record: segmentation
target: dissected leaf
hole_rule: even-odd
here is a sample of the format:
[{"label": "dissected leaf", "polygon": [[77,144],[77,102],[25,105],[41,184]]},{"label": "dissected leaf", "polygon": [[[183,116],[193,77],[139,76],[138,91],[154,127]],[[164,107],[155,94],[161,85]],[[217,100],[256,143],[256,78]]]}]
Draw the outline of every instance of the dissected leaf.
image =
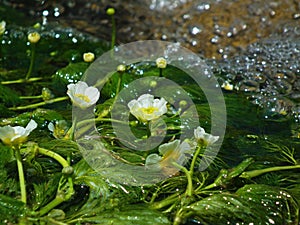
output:
[{"label": "dissected leaf", "polygon": [[238,190],[236,193],[226,193],[217,194],[207,197],[184,208],[184,214],[189,217],[194,217],[203,224],[225,224],[229,221],[233,223],[274,224],[294,224],[298,219],[298,207],[288,192],[281,189],[265,185],[252,184],[254,185],[246,185]]},{"label": "dissected leaf", "polygon": [[19,221],[19,216],[23,214],[25,211],[24,203],[20,201],[5,195],[0,194],[0,223],[6,222],[4,223],[9,224],[17,224],[18,219]]},{"label": "dissected leaf", "polygon": [[78,221],[88,223],[96,224],[115,225],[134,225],[132,224],[141,225],[170,225],[171,223],[165,215],[160,212],[150,209],[144,205],[132,205],[125,208],[105,211],[94,216],[90,217],[82,218],[78,219]]}]

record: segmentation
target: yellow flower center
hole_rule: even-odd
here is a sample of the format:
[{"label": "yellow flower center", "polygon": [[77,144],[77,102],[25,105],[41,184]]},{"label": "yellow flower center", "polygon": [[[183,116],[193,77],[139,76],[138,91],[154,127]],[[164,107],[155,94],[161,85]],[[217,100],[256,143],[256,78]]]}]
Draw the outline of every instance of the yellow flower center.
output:
[{"label": "yellow flower center", "polygon": [[89,97],[83,94],[75,94],[76,97],[84,101],[89,103],[91,101]]},{"label": "yellow flower center", "polygon": [[158,108],[156,107],[150,107],[146,108],[141,108],[141,111],[145,114],[151,114],[155,112],[156,111],[158,111]]}]

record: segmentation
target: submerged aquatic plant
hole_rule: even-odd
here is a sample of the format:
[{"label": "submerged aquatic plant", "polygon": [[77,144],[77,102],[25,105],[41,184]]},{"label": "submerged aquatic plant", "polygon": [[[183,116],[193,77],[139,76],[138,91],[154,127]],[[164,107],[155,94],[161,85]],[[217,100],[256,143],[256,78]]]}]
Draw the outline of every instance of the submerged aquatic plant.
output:
[{"label": "submerged aquatic plant", "polygon": [[[77,40],[78,49],[74,50],[74,43],[69,45],[69,33],[59,33],[40,42],[39,47],[48,54],[41,54],[40,60],[47,63],[35,64],[44,76],[25,79],[19,76],[20,71],[11,65],[1,69],[2,80],[0,88],[2,113],[0,123],[1,152],[0,157],[0,219],[7,224],[108,224],[127,225],[131,224],[152,225],[226,224],[227,222],[244,224],[299,224],[299,215],[300,189],[298,144],[292,147],[267,143],[271,140],[274,144],[278,140],[262,137],[253,138],[253,130],[240,121],[229,125],[232,131],[227,138],[217,158],[206,171],[199,171],[201,160],[210,155],[205,153],[218,141],[218,137],[205,132],[209,124],[210,113],[203,93],[187,81],[182,86],[189,91],[200,115],[201,127],[193,126],[188,128],[192,137],[181,140],[182,128],[186,121],[180,121],[180,115],[188,114],[188,119],[194,120],[195,116],[189,113],[189,102],[179,97],[168,102],[163,98],[155,98],[155,93],[142,95],[135,99],[129,99],[128,107],[132,116],[129,122],[131,130],[142,137],[128,144],[133,145],[137,142],[162,133],[161,118],[165,123],[166,136],[159,145],[148,151],[135,151],[124,146],[114,131],[111,122],[128,125],[126,121],[111,118],[111,109],[114,105],[119,92],[132,80],[141,78],[141,70],[147,75],[160,77],[162,69],[179,81],[186,78],[182,70],[167,65],[163,58],[153,63],[139,63],[119,66],[116,73],[102,90],[101,99],[99,90],[79,80],[89,64],[82,58],[83,54],[92,51],[97,55],[110,48],[107,44],[104,50],[98,48],[102,42],[93,43],[88,39],[82,40],[72,32],[72,40]],[[99,131],[106,150],[105,154],[113,156],[105,160],[99,159],[102,165],[108,165],[102,170],[110,176],[105,177],[96,171],[85,161],[80,153],[78,144],[72,140],[72,135],[66,138],[76,124],[69,129],[70,119],[70,105],[67,99],[71,99],[74,106],[84,109],[95,105],[95,128]],[[137,165],[142,172],[151,167],[170,175],[158,183],[136,186],[128,185],[131,180],[129,171],[110,171],[116,161],[117,159],[127,165]],[[249,114],[237,100],[240,96],[227,94],[230,116],[238,114],[235,119],[244,118],[251,122],[258,111]],[[9,51],[10,45],[2,45],[7,55],[21,61],[26,55],[15,55]],[[169,91],[168,87],[160,87],[159,80],[152,80],[147,87]],[[112,180],[114,176],[124,177],[128,184],[121,184]],[[14,160],[18,161],[19,185],[15,173]],[[147,129],[151,128],[151,132],[144,136]],[[21,201],[19,201],[19,186],[21,190]],[[107,11],[110,17],[116,12]],[[264,158],[260,158],[261,153],[267,154]],[[10,101],[14,96],[19,101]],[[31,133],[30,143],[26,140]],[[83,126],[90,123],[83,120]],[[88,140],[93,140],[94,136],[90,135]],[[86,125],[78,128],[91,128]],[[24,121],[29,123],[23,128]],[[296,143],[289,139],[291,145]],[[17,43],[23,40],[13,40]],[[40,36],[47,35],[47,31]],[[96,145],[96,149],[103,146]]]}]

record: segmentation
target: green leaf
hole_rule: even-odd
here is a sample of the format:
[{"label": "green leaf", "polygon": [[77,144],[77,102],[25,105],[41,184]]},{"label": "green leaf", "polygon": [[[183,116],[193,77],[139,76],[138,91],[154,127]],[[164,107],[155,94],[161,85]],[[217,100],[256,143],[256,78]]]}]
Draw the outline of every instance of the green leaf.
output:
[{"label": "green leaf", "polygon": [[154,225],[152,224],[159,225],[170,225],[171,223],[163,213],[159,212],[151,209],[144,205],[130,205],[125,208],[105,211],[96,215],[91,217],[77,219],[81,222],[96,224],[115,225]]},{"label": "green leaf", "polygon": [[24,203],[18,200],[11,198],[11,197],[0,194],[0,221],[7,221],[4,223],[9,224],[17,224],[18,219],[20,215],[22,215],[25,211]]},{"label": "green leaf", "polygon": [[0,102],[5,104],[7,106],[11,106],[16,104],[20,102],[20,99],[18,94],[13,90],[5,86],[0,84]]},{"label": "green leaf", "polygon": [[84,62],[81,62],[77,63],[71,63],[67,65],[67,66],[63,68],[58,70],[55,75],[58,78],[64,81],[66,84],[71,83],[75,83],[80,80],[83,74],[87,68],[88,68],[89,64]]},{"label": "green leaf", "polygon": [[270,224],[294,224],[294,222],[298,221],[298,207],[288,192],[281,189],[265,185],[254,184],[252,185],[246,185],[238,190],[236,193],[226,193],[216,194],[209,197],[205,198],[186,207],[184,209],[183,217],[194,217],[203,224],[225,224],[229,221],[232,223],[239,223]]},{"label": "green leaf", "polygon": [[55,139],[50,141],[41,143],[39,144],[41,148],[42,147],[55,152],[65,157],[71,157],[75,162],[79,160],[81,157],[78,147],[78,145],[76,142],[69,140]]}]

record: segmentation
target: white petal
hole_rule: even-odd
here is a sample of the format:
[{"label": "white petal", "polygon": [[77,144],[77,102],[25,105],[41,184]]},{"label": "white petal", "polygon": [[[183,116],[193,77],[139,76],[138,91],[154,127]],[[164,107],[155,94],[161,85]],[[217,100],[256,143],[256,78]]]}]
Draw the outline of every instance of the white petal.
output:
[{"label": "white petal", "polygon": [[202,127],[198,126],[194,131],[194,135],[196,139],[200,139],[204,137],[205,131]]},{"label": "white petal", "polygon": [[38,124],[33,120],[30,120],[30,121],[27,125],[25,129],[26,129],[26,133],[30,134],[28,133],[30,133],[35,129],[36,129]]},{"label": "white petal", "polygon": [[145,161],[145,165],[149,165],[158,163],[158,162],[163,158],[157,154],[151,154],[148,156],[147,157]]},{"label": "white petal", "polygon": [[205,131],[202,127],[198,126],[194,131],[194,135],[196,140],[202,140],[208,145],[212,144],[218,140],[219,138],[219,136],[214,136],[205,132]]},{"label": "white petal", "polygon": [[17,126],[13,127],[13,128],[16,135],[21,135],[21,136],[25,135],[26,131],[27,130],[23,127],[19,126]]},{"label": "white petal", "polygon": [[141,107],[146,108],[153,106],[153,104],[154,96],[149,94],[144,94],[140,96],[137,101],[141,104]]},{"label": "white petal", "polygon": [[6,139],[10,139],[14,137],[15,136],[15,132],[13,128],[13,126],[12,128],[9,124],[8,126],[0,127],[0,138],[1,140]]},{"label": "white petal", "polygon": [[163,155],[169,152],[170,151],[174,151],[178,148],[180,144],[180,140],[176,140],[178,139],[175,140],[171,142],[160,145],[158,151],[161,152],[159,153]]},{"label": "white petal", "polygon": [[134,99],[132,100],[127,104],[130,110],[137,104],[137,100]]},{"label": "white petal", "polygon": [[187,142],[183,141],[181,144],[179,149],[180,153],[184,154],[189,153],[191,153],[191,149],[192,151],[191,147]]},{"label": "white petal", "polygon": [[75,94],[84,94],[86,89],[88,88],[88,87],[87,83],[82,81],[78,81],[75,85]]},{"label": "white petal", "polygon": [[67,85],[68,91],[70,94],[75,94],[75,89],[76,85],[72,83],[73,84],[69,84]]},{"label": "white petal", "polygon": [[53,123],[51,122],[50,122],[47,127],[48,127],[48,129],[52,132],[54,132],[55,127]]},{"label": "white petal", "polygon": [[75,84],[70,84],[66,87],[68,88],[67,93],[67,94],[70,98],[73,102],[74,101],[75,91]]},{"label": "white petal", "polygon": [[94,87],[88,87],[85,91],[85,93],[84,94],[92,101],[89,103],[94,104],[98,101],[98,100],[100,96],[100,93],[98,89]]}]

